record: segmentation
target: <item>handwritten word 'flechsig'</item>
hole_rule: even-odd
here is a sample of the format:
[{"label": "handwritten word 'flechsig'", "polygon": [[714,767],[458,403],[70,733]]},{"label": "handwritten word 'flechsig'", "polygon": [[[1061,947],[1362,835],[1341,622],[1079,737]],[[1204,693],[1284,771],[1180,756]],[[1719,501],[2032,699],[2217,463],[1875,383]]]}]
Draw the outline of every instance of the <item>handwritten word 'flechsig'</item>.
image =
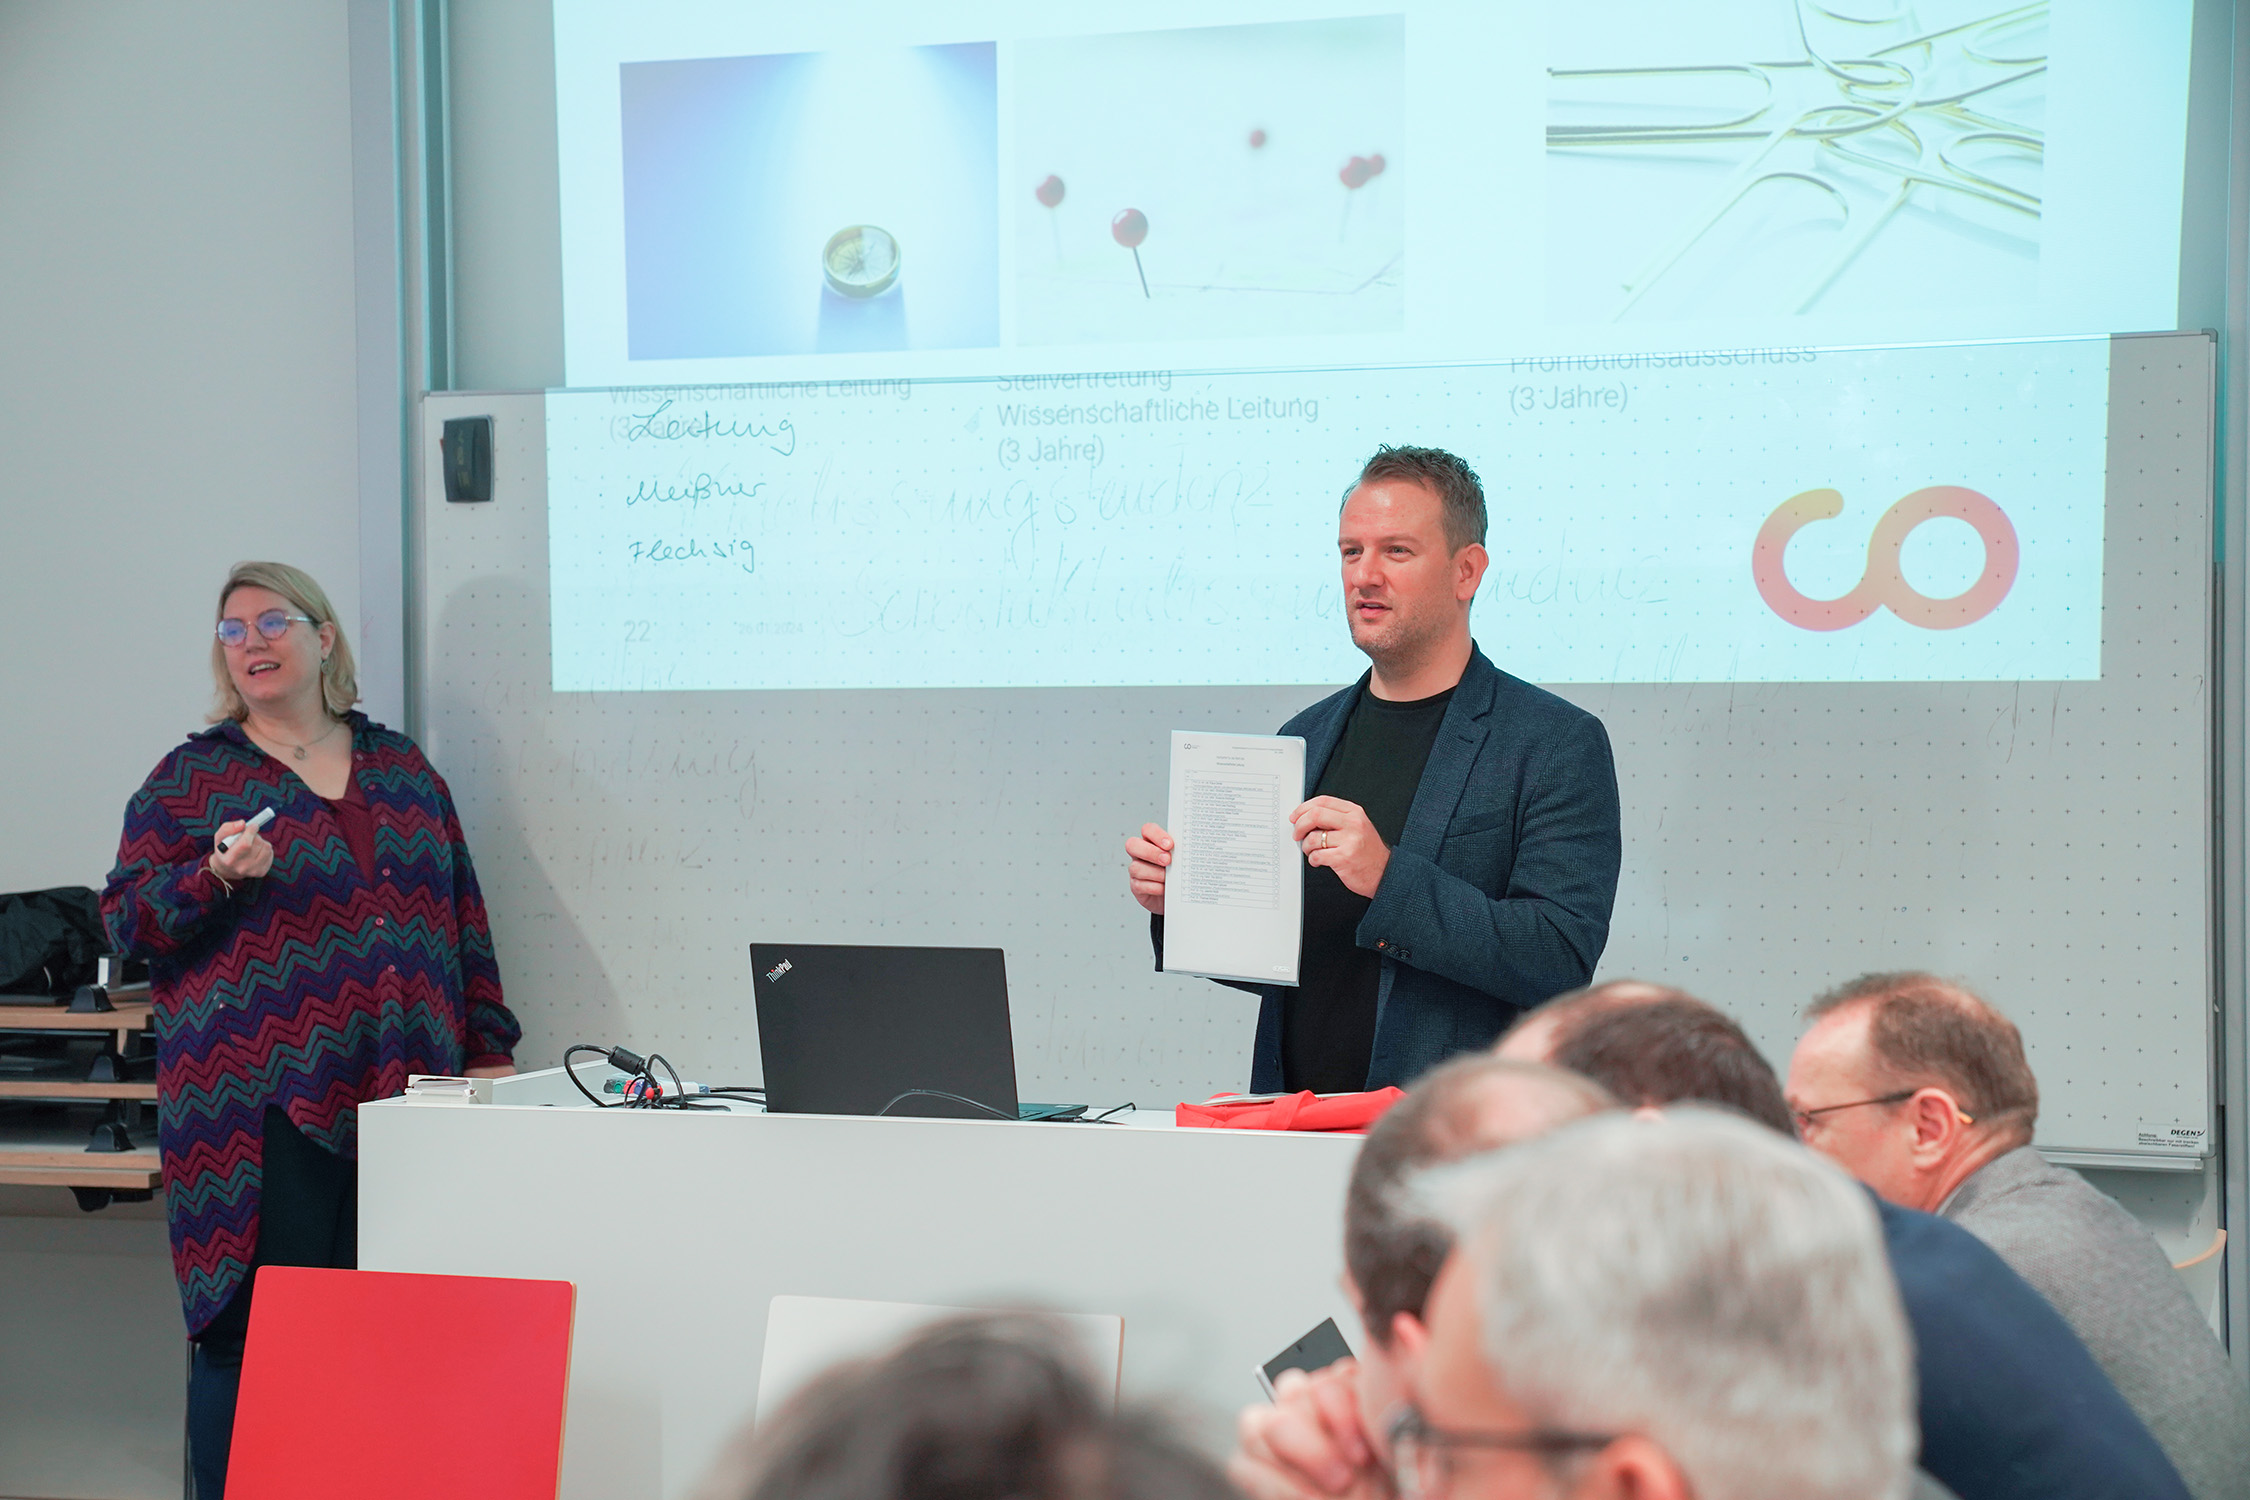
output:
[{"label": "handwritten word 'flechsig'", "polygon": [[693,561],[730,562],[746,573],[755,573],[755,545],[747,540],[690,538],[678,541],[666,540],[637,541],[629,544],[631,561],[661,563]]}]

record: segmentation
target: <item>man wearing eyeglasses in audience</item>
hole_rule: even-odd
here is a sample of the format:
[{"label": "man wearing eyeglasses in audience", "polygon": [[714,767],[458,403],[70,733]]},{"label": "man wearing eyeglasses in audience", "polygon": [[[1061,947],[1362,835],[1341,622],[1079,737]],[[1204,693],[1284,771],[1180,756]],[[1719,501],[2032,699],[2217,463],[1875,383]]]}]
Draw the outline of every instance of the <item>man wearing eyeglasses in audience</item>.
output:
[{"label": "man wearing eyeglasses in audience", "polygon": [[[2163,1449],[2054,1308],[1977,1237],[1955,1223],[1869,1196],[1878,1209],[1893,1272],[1915,1339],[1922,1468],[1917,1495],[1954,1493],[1964,1500],[2186,1500],[2188,1493]],[[1499,1045],[1498,1053],[1581,1072],[1629,1104],[1647,1107],[1691,1101],[1724,1105],[1787,1139],[1795,1130],[1779,1077],[1738,1024],[1714,1007],[1674,988],[1627,979],[1557,998],[1525,1018]]]},{"label": "man wearing eyeglasses in audience", "polygon": [[2039,1092],[2017,1028],[1979,996],[1927,973],[1866,975],[1816,1001],[1791,1061],[1787,1097],[1800,1136],[1893,1204],[1948,1218],[1984,1241],[2056,1308],[2163,1449],[2197,1500],[2232,1500],[2250,1491],[2250,1396],[2155,1239],[2116,1202],[2068,1169],[2051,1164],[2032,1146]]},{"label": "man wearing eyeglasses in audience", "polygon": [[1415,1402],[1393,1429],[1398,1493],[1411,1500],[1886,1500],[1906,1493],[1915,1443],[1912,1346],[1871,1202],[1848,1178],[1764,1129],[1729,1114],[1683,1105],[1654,1118],[1609,1113],[1444,1170],[1428,1188],[1458,1246],[1437,1278],[1429,1303],[1430,1342],[1412,1380]]}]

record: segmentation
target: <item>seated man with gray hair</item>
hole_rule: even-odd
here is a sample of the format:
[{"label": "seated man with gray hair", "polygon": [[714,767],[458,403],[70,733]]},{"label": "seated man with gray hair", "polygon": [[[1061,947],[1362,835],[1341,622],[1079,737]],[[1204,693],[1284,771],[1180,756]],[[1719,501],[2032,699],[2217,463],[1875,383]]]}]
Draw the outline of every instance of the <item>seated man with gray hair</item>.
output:
[{"label": "seated man with gray hair", "polygon": [[1606,1114],[1436,1173],[1427,1188],[1457,1243],[1429,1299],[1429,1347],[1413,1378],[1414,1404],[1394,1429],[1400,1494],[1468,1500],[1629,1497],[1639,1500],[1893,1500],[1907,1492],[1915,1443],[1912,1346],[1872,1201],[1846,1176],[1771,1132],[1728,1114],[1686,1106],[1653,1118]]},{"label": "seated man with gray hair", "polygon": [[1252,1500],[1292,1500],[1388,1487],[1389,1427],[1405,1400],[1405,1372],[1428,1341],[1422,1317],[1431,1282],[1451,1249],[1451,1236],[1403,1193],[1406,1180],[1426,1168],[1528,1139],[1566,1122],[1615,1107],[1615,1101],[1584,1077],[1540,1065],[1472,1055],[1454,1059],[1427,1074],[1373,1126],[1355,1160],[1346,1195],[1343,1226],[1346,1289],[1368,1338],[1359,1355],[1308,1376],[1292,1371],[1276,1383],[1276,1400],[1244,1409],[1239,1424],[1239,1447],[1229,1474]]},{"label": "seated man with gray hair", "polygon": [[1971,991],[1923,972],[1866,975],[1816,1000],[1791,1062],[1787,1092],[1802,1138],[1893,1203],[1951,1219],[1983,1240],[2059,1311],[2167,1453],[2197,1500],[2250,1494],[2250,1397],[2153,1236],[2119,1205],[2071,1170],[2050,1164],[2032,1145],[2039,1093],[2016,1026]]}]

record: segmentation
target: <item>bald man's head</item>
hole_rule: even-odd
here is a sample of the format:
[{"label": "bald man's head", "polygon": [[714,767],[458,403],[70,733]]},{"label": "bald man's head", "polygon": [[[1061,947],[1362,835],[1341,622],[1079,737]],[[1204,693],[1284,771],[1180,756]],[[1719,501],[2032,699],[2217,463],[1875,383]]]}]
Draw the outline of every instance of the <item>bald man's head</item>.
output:
[{"label": "bald man's head", "polygon": [[1495,1052],[1498,1057],[1530,1062],[1552,1062],[1558,1035],[1594,1013],[1615,1007],[1691,997],[1676,988],[1630,978],[1612,981],[1559,995],[1519,1017],[1497,1044]]},{"label": "bald man's head", "polygon": [[1403,1179],[1424,1167],[1454,1161],[1540,1135],[1564,1123],[1616,1106],[1616,1100],[1591,1080],[1559,1069],[1485,1054],[1458,1058],[1428,1074],[1372,1128],[1353,1167],[1345,1208],[1345,1257],[1370,1337],[1386,1342],[1397,1313],[1420,1316],[1431,1282],[1452,1245],[1449,1233],[1400,1202]]},{"label": "bald man's head", "polygon": [[1629,1106],[1659,1106],[1690,1101],[1725,1105],[1784,1135],[1795,1135],[1779,1076],[1738,1024],[1718,1009],[1682,990],[1627,979],[1562,996],[1524,1018],[1500,1043],[1499,1055],[1529,1057],[1590,1077]]}]

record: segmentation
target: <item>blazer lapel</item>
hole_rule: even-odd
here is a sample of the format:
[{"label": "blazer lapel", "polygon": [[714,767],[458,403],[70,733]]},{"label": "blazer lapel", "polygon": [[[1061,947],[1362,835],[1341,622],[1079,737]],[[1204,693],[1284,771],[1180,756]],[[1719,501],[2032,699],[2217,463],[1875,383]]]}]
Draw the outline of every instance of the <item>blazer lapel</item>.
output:
[{"label": "blazer lapel", "polygon": [[1439,727],[1397,846],[1434,860],[1489,730],[1489,718],[1498,687],[1498,672],[1480,650],[1475,648],[1469,665]]},{"label": "blazer lapel", "polygon": [[1305,746],[1303,799],[1310,799],[1315,793],[1326,766],[1338,743],[1371,673],[1364,673],[1352,689],[1337,697],[1337,701],[1315,722],[1306,726],[1304,734]]}]

